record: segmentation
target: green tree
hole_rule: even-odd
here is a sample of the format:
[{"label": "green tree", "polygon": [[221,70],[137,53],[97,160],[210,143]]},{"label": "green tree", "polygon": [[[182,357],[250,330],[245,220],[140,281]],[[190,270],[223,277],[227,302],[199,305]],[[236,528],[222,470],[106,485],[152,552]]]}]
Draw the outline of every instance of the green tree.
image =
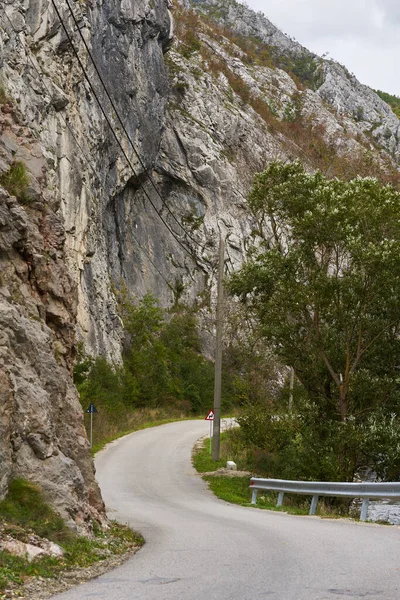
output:
[{"label": "green tree", "polygon": [[125,397],[127,404],[133,407],[158,407],[168,402],[172,398],[174,389],[170,368],[170,359],[167,349],[162,341],[161,336],[165,323],[163,312],[156,300],[151,294],[147,294],[136,304],[125,294],[120,300],[120,308],[127,336],[126,349],[124,355],[124,361],[126,390]]},{"label": "green tree", "polygon": [[298,162],[290,164],[275,162],[263,173],[256,176],[249,202],[259,239],[242,268],[230,281],[230,290],[245,301],[252,316],[259,323],[261,332],[282,362],[293,367],[322,423],[332,421],[366,423],[368,415],[378,407],[387,415],[399,409],[400,321],[400,194],[390,186],[383,186],[371,178],[356,178],[348,182],[323,177],[320,173],[308,174]]},{"label": "green tree", "polygon": [[213,391],[213,364],[202,356],[197,319],[193,311],[186,307],[179,307],[169,315],[165,314],[151,293],[146,295],[135,305],[126,293],[120,299],[121,312],[128,337],[124,355],[125,383],[125,400],[127,404],[136,407],[154,407],[177,404],[186,410],[196,413],[206,410],[212,405]]}]

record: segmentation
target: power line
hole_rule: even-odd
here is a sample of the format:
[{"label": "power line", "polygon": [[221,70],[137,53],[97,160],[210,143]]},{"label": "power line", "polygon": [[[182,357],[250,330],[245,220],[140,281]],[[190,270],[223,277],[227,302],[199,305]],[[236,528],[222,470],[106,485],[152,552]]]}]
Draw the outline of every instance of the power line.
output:
[{"label": "power line", "polygon": [[[99,177],[95,168],[87,156],[83,149],[79,143],[71,126],[61,113],[58,113],[61,118],[66,126],[69,130],[73,138],[76,145],[80,151],[82,155],[88,164],[99,184],[102,185],[102,183]],[[26,56],[38,75],[40,80],[47,91],[51,98],[53,92],[50,88],[46,83],[42,73],[41,74],[37,66],[33,60],[29,52],[26,52]],[[17,34],[12,22],[6,12],[3,9],[3,15],[7,20],[11,27],[14,33]],[[26,44],[25,49],[26,51]]]},{"label": "power line", "polygon": [[[77,140],[77,139],[71,126],[62,114],[63,113],[58,113],[66,126],[69,130],[73,138],[76,145],[81,152],[82,156],[89,166],[101,187],[102,183],[95,168],[87,156],[82,147]],[[145,255],[155,270],[162,278],[170,288],[170,284],[158,268],[142,245],[140,245],[138,240],[132,234],[132,237],[136,242],[140,251]],[[52,91],[45,81],[44,77],[31,57],[29,52],[26,52],[26,56],[38,75],[39,79],[51,97]],[[6,13],[3,11],[3,15],[7,20],[14,33],[17,34],[12,22]],[[90,194],[90,189],[84,184],[84,186]]]},{"label": "power line", "polygon": [[[129,142],[139,162],[162,203],[178,225],[184,232],[197,246],[202,247],[187,231],[173,213],[163,198],[153,180],[135,147],[133,142],[121,118],[117,108],[111,97],[104,81],[82,33],[71,6],[68,0],[66,0],[67,5],[86,50],[94,66],[96,72],[114,111]],[[87,81],[91,88],[106,120],[129,165],[136,177],[135,170],[118,139],[110,121],[106,116],[103,108],[100,103],[99,99],[88,77],[85,69],[79,57],[71,38],[68,33],[65,25],[55,3],[55,0],[51,0],[56,11],[61,24],[69,40]],[[178,242],[183,247],[173,231],[162,218],[146,191],[141,181],[139,184],[148,199],[164,223]],[[191,253],[184,248],[187,253],[192,257]]]},{"label": "power line", "polygon": [[[109,118],[108,117],[90,80],[87,74],[84,66],[75,47],[74,43],[66,27],[56,4],[55,0],[51,0],[62,27],[76,57],[85,78],[92,92],[107,123],[112,133],[114,138],[121,150],[127,163],[131,169],[135,177],[137,177],[135,170],[120,141]],[[165,220],[157,209],[153,201],[141,182],[138,182],[145,196],[148,200],[164,225],[169,231],[176,241],[187,254],[193,259],[193,255],[183,244]]]},{"label": "power line", "polygon": [[[147,170],[145,165],[136,149],[134,144],[121,118],[118,110],[110,94],[102,76],[99,70],[92,54],[84,37],[71,5],[70,0],[65,0],[79,35],[92,62],[101,83],[109,101],[131,146],[138,160],[148,177],[154,189],[165,207],[185,233],[197,246],[202,247],[183,226],[170,209],[169,207],[160,193],[151,175]],[[228,252],[228,259],[232,268],[232,272],[236,271]]]},{"label": "power line", "polygon": [[171,210],[161,194],[153,179],[136,148],[128,131],[110,94],[102,76],[80,28],[69,0],[65,0],[79,35],[91,60],[92,63],[115,114],[140,164],[152,185],[156,193],[167,210],[172,217],[185,233],[197,246],[202,247],[183,226],[181,222],[179,221]]}]

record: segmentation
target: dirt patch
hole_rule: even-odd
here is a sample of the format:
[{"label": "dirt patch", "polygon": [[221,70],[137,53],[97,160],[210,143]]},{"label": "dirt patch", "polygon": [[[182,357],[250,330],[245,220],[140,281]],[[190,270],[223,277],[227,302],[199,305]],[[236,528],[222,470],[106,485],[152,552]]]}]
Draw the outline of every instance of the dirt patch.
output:
[{"label": "dirt patch", "polygon": [[244,471],[236,470],[237,471],[227,469],[226,467],[221,467],[215,471],[209,472],[198,473],[198,475],[203,476],[223,476],[232,478],[237,477],[251,477],[254,475],[248,471]]},{"label": "dirt patch", "polygon": [[139,550],[138,546],[121,555],[113,556],[102,560],[86,568],[77,568],[69,570],[59,574],[54,578],[50,579],[38,578],[28,578],[23,585],[16,585],[5,592],[3,596],[0,592],[0,598],[6,600],[17,598],[24,598],[27,600],[45,600],[58,593],[64,592],[74,586],[81,584],[99,576],[119,566],[133,556]]}]

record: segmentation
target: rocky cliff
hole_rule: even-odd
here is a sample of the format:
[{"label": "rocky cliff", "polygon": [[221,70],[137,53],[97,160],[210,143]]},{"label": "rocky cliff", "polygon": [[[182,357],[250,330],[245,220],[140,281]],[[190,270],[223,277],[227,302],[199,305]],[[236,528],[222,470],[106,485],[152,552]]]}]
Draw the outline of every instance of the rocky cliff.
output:
[{"label": "rocky cliff", "polygon": [[[150,289],[166,306],[177,300],[195,303],[205,312],[212,301],[218,237],[227,236],[227,271],[238,265],[257,227],[246,216],[246,198],[254,173],[263,170],[271,160],[300,158],[310,169],[319,168],[328,174],[347,177],[357,173],[378,175],[387,181],[398,181],[399,122],[389,106],[337,63],[320,59],[280,32],[266,18],[231,0],[207,0],[171,6],[166,0],[3,0],[0,7],[1,114],[0,163],[0,257],[1,264],[0,295],[0,496],[5,494],[10,476],[24,476],[40,483],[62,512],[79,524],[102,512],[101,498],[95,483],[81,411],[70,374],[78,339],[84,342],[87,351],[119,361],[122,331],[114,291],[122,284],[139,297]],[[10,186],[11,170],[22,163],[30,181],[20,195]]]},{"label": "rocky cliff", "polygon": [[[98,67],[113,92],[118,91],[115,102],[124,117],[128,114],[127,131],[135,142],[135,153],[123,140],[125,157],[99,107],[107,101],[104,91],[90,89],[95,70],[79,44],[76,25],[66,5],[48,1],[15,2],[6,0],[0,7],[0,53],[1,75],[0,104],[0,269],[0,497],[4,496],[10,477],[25,477],[40,484],[46,495],[67,519],[84,530],[92,518],[103,519],[104,509],[95,478],[78,397],[72,382],[72,369],[78,335],[85,340],[94,353],[105,352],[118,358],[120,347],[120,324],[111,288],[110,272],[119,239],[117,209],[122,199],[137,187],[143,172],[153,163],[158,152],[168,88],[162,55],[168,44],[171,24],[166,3],[160,0],[152,10],[146,2],[100,2],[90,8],[86,3],[72,3],[79,30],[89,42]],[[100,106],[94,99],[99,94]]]}]

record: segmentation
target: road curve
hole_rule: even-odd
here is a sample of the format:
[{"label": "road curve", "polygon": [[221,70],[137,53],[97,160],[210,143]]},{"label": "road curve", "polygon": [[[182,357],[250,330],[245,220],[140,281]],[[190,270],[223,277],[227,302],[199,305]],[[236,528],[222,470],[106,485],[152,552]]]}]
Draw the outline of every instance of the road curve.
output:
[{"label": "road curve", "polygon": [[185,421],[140,431],[114,442],[97,455],[96,462],[98,480],[111,517],[130,524],[145,535],[146,544],[137,554],[120,567],[92,581],[53,597],[62,600],[106,599],[111,600],[251,600],[259,599],[288,600],[333,600],[337,598],[379,600],[400,600],[400,528],[357,523],[343,520],[326,520],[315,517],[300,517],[232,505],[216,499],[193,469],[190,460],[191,448],[199,437],[208,433],[208,424],[204,421]]}]

